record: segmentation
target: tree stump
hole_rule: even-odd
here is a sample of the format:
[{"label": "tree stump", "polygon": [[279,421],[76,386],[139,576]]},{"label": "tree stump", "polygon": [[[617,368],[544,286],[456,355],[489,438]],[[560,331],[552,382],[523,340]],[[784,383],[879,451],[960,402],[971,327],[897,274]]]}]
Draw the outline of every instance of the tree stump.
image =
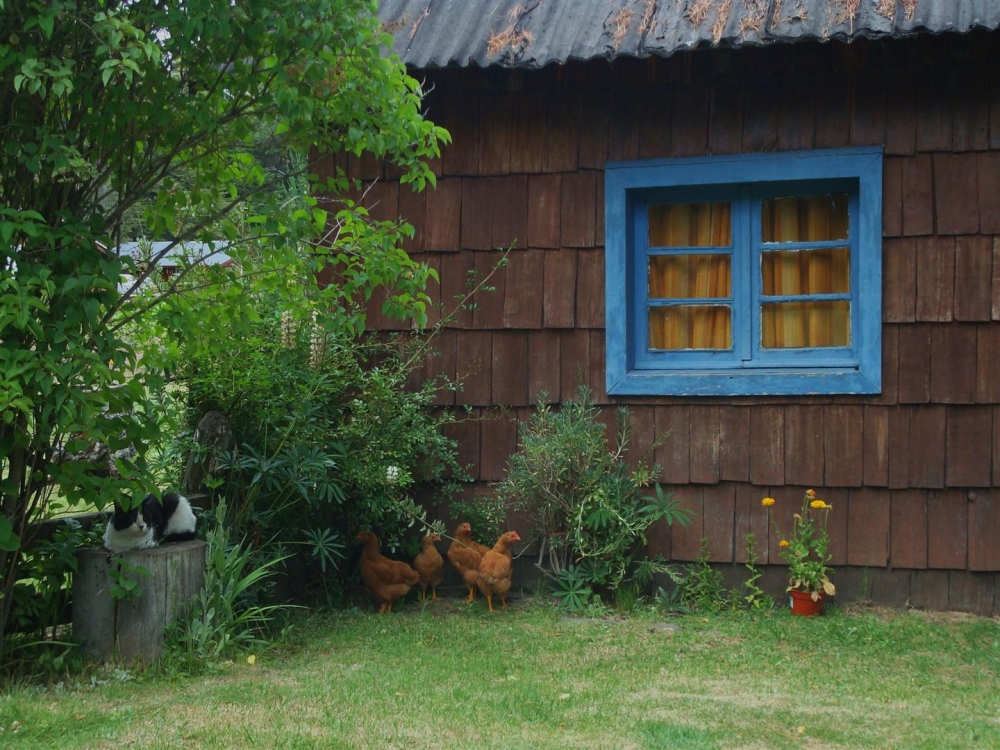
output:
[{"label": "tree stump", "polygon": [[[78,568],[73,580],[73,632],[87,657],[104,660],[117,659],[127,662],[138,660],[151,661],[162,655],[164,648],[163,638],[166,627],[184,613],[191,600],[202,589],[205,566],[205,542],[200,539],[177,543],[170,543],[150,549],[134,550],[116,555],[102,548],[84,548],[77,551]],[[110,594],[115,581],[110,574],[119,570],[137,582],[142,595],[117,601]],[[151,572],[148,577],[134,572],[139,566]]]},{"label": "tree stump", "polygon": [[233,437],[227,417],[219,411],[211,411],[206,413],[199,423],[194,434],[194,440],[197,447],[190,454],[181,482],[182,490],[188,498],[203,495],[207,490],[205,480],[214,472],[216,464],[220,456],[233,449]]}]

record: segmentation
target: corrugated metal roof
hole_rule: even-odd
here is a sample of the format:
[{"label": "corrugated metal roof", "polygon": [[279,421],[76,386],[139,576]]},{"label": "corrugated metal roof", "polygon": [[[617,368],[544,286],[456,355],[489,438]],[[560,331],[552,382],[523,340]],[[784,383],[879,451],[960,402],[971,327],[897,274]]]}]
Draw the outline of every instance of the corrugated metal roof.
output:
[{"label": "corrugated metal roof", "polygon": [[847,41],[858,38],[899,37],[921,33],[968,32],[977,27],[993,30],[1000,27],[1000,0],[380,0],[378,15],[394,40],[394,49],[406,64],[419,68],[474,65],[537,68],[553,63],[597,58],[667,56],[681,50],[712,46],[731,47],[832,39]]}]

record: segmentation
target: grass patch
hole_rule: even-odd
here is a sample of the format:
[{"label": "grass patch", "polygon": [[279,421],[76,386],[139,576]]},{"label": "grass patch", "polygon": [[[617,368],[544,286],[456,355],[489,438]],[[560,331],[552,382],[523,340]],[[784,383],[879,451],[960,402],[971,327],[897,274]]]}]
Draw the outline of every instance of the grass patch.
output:
[{"label": "grass patch", "polygon": [[134,677],[120,670],[70,687],[7,686],[0,697],[0,745],[18,748],[218,747],[431,748],[657,748],[1000,747],[1000,626],[995,620],[965,616],[832,608],[822,618],[792,618],[785,610],[764,614],[729,613],[671,618],[680,630],[656,627],[663,620],[642,612],[629,619],[575,619],[525,601],[489,617],[480,605],[450,600],[383,616],[353,611],[303,617],[291,644],[187,678],[152,669]]}]

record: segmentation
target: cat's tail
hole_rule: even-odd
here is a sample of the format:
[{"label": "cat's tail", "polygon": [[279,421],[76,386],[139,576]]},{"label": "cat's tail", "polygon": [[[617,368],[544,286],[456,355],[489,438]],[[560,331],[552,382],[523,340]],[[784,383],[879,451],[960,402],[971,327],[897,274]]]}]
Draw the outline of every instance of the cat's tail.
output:
[{"label": "cat's tail", "polygon": [[186,532],[178,532],[167,534],[160,539],[160,543],[168,543],[188,541],[192,540],[196,538],[196,531],[188,531]]}]

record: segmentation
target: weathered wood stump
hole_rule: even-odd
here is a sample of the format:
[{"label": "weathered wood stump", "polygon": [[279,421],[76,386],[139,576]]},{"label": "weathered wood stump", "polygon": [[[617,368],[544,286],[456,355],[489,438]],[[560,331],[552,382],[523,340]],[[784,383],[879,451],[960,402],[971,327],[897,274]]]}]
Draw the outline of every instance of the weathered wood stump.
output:
[{"label": "weathered wood stump", "polygon": [[[163,638],[165,628],[183,613],[190,601],[202,589],[205,566],[205,541],[193,540],[142,550],[135,550],[117,555],[100,548],[84,548],[77,551],[78,570],[74,576],[72,592],[74,636],[81,642],[84,654],[90,658],[151,661],[159,657],[164,651]],[[110,596],[114,580],[110,574],[120,566],[119,559],[124,562],[123,571],[139,584],[142,595],[118,601]],[[151,576],[138,575],[127,571],[140,566],[149,571]]]},{"label": "weathered wood stump", "polygon": [[206,413],[199,423],[194,434],[194,438],[197,448],[190,453],[182,479],[182,490],[188,498],[205,495],[207,489],[205,480],[213,474],[220,457],[233,449],[233,437],[228,418],[221,412],[211,411]]}]

